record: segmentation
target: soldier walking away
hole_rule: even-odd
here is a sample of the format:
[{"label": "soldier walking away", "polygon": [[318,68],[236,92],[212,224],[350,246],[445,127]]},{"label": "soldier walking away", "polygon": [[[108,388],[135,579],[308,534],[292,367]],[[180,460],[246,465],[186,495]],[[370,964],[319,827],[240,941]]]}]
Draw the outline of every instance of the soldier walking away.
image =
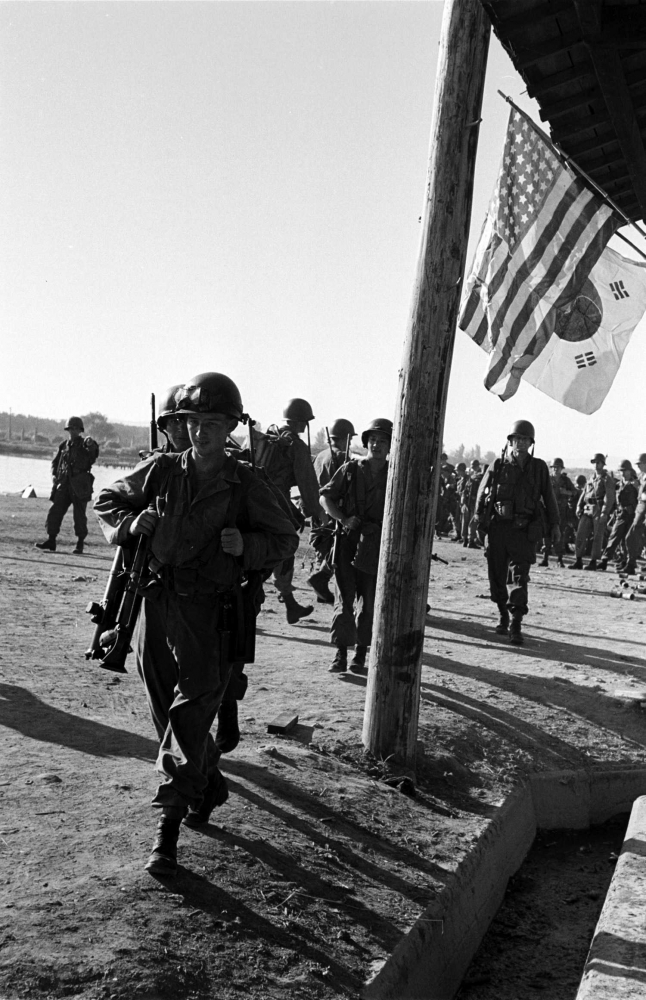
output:
[{"label": "soldier walking away", "polygon": [[337,650],[329,672],[342,673],[347,670],[347,647],[356,647],[349,669],[358,673],[363,672],[368,648],[371,642],[382,524],[384,513],[389,457],[393,426],[390,420],[378,417],[361,434],[362,443],[369,453],[365,458],[351,460],[339,469],[328,484],[321,489],[321,501],[325,510],[338,524],[333,560],[336,596],[331,627],[330,640]]},{"label": "soldier walking away", "polygon": [[84,541],[88,534],[86,508],[92,497],[94,477],[90,471],[99,454],[99,446],[91,437],[83,437],[84,429],[81,417],[71,416],[65,426],[69,438],[60,444],[51,466],[53,486],[50,498],[52,505],[49,510],[46,521],[47,541],[34,543],[36,548],[56,552],[56,540],[64,517],[71,504],[73,508],[74,529],[77,539],[76,547],[72,551],[76,554],[84,554]]},{"label": "soldier walking away", "polygon": [[[193,826],[205,825],[214,806],[227,799],[226,783],[217,766],[218,757],[210,731],[226,687],[233,663],[241,661],[254,619],[245,601],[244,579],[270,570],[295,552],[299,536],[267,486],[225,450],[227,437],[243,414],[239,388],[225,375],[209,372],[195,377],[178,392],[176,413],[185,415],[192,448],[180,454],[156,454],[101,492],[94,506],[107,540],[118,546],[142,535],[148,538],[150,580],[144,588],[146,614],[144,642],[153,670],[143,678],[152,713],[167,721],[156,764],[163,777],[151,804],[160,811],[156,839],[146,869],[155,875],[175,875],[177,867],[177,844],[182,820]],[[166,662],[155,672],[159,647],[170,648],[174,663],[170,673]]]},{"label": "soldier walking away", "polygon": [[[309,541],[317,554],[317,567],[307,580],[317,596],[317,601],[321,603],[334,604],[334,596],[328,587],[334,572],[329,561],[333,540],[333,520],[326,516],[323,521],[313,517],[313,526]],[[320,489],[331,481],[335,473],[345,462],[350,452],[351,441],[356,433],[352,422],[342,417],[333,422],[328,431],[329,446],[318,454],[314,461],[314,469]]]},{"label": "soldier walking away", "polygon": [[[585,483],[577,504],[577,513],[579,520],[575,542],[575,560],[570,566],[571,571],[584,569],[593,571],[597,569],[597,562],[601,558],[608,518],[615,504],[615,486],[614,481],[605,468],[606,456],[597,452],[591,460],[595,470]],[[582,561],[591,534],[592,540],[591,559],[584,568]]]},{"label": "soldier walking away", "polygon": [[[559,541],[554,547],[558,566],[564,569],[563,555],[565,543],[567,526],[569,505],[577,492],[576,488],[564,470],[564,464],[562,458],[555,458],[552,464],[551,484],[559,511],[559,524],[561,535]],[[538,565],[542,567],[548,567],[552,545],[551,539],[548,535],[545,540],[543,559]]]},{"label": "soldier walking away", "polygon": [[[316,517],[323,520],[324,514],[319,499],[319,487],[312,461],[310,448],[299,436],[307,430],[309,438],[309,421],[315,418],[309,402],[301,398],[292,398],[283,411],[283,425],[274,429],[278,438],[276,446],[279,450],[281,461],[272,462],[266,470],[272,481],[289,501],[292,487],[297,487],[300,495],[301,508],[305,517]],[[294,596],[293,578],[294,570],[294,556],[292,555],[276,567],[273,574],[274,584],[285,605],[287,622],[292,625],[313,612],[313,605],[299,605]],[[257,461],[263,466],[263,459],[257,446]]]},{"label": "soldier walking away", "polygon": [[638,487],[638,500],[635,515],[625,539],[627,555],[626,561],[618,566],[618,571],[628,575],[635,575],[637,559],[641,556],[644,543],[644,526],[646,515],[646,453],[641,453],[636,463],[640,471]]},{"label": "soldier walking away", "polygon": [[[484,475],[478,494],[474,518],[479,533],[488,535],[487,558],[491,600],[498,606],[500,618],[495,630],[499,635],[509,634],[511,644],[520,645],[523,641],[521,623],[528,610],[528,588],[530,567],[536,561],[536,543],[543,533],[543,516],[546,520],[552,541],[556,545],[560,539],[559,514],[546,463],[528,453],[535,442],[534,427],[529,421],[519,420],[513,426],[501,458],[497,459]],[[508,579],[512,583],[508,591]]]},{"label": "soldier walking away", "polygon": [[[598,563],[597,570],[606,571],[609,560],[613,558],[624,542],[633,523],[638,502],[639,490],[636,480],[637,476],[631,462],[626,459],[621,462],[620,466],[621,478],[616,495],[616,508],[615,517],[606,546]],[[619,557],[618,564],[625,564],[627,560]]]}]

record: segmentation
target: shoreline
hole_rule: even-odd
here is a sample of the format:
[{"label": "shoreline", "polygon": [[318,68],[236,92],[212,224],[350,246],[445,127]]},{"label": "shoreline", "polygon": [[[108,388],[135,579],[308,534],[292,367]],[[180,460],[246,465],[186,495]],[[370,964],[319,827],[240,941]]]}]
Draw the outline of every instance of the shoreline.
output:
[{"label": "shoreline", "polygon": [[[57,445],[27,445],[23,442],[0,442],[0,455],[46,460],[51,461],[56,453]],[[95,464],[109,467],[134,468],[140,460],[139,455],[129,453],[126,457],[115,453],[106,455],[100,454]]]}]

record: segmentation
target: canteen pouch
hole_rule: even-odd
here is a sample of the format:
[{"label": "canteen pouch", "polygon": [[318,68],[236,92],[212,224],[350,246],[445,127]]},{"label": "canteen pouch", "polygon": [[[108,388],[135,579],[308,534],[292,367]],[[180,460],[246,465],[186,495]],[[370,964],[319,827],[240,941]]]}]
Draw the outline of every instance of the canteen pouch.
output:
[{"label": "canteen pouch", "polygon": [[497,519],[503,521],[510,521],[514,520],[514,516],[513,501],[509,500],[497,501],[494,505],[494,509]]}]

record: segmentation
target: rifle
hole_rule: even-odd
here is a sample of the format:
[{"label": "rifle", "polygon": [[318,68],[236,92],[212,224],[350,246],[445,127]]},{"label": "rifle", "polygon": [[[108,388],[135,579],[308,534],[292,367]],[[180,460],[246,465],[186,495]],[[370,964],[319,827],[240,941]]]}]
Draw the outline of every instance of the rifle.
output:
[{"label": "rifle", "polygon": [[155,414],[156,405],[155,394],[151,393],[151,417],[149,431],[149,447],[151,452],[158,448],[158,430],[156,420],[156,412]]},{"label": "rifle", "polygon": [[[333,568],[336,566],[338,555],[338,546],[339,540],[343,535],[345,531],[341,521],[337,519],[333,532],[333,536],[332,547],[330,553],[329,565]],[[348,463],[351,451],[351,443],[352,437],[348,434],[344,461],[344,465]],[[337,504],[341,509],[344,509],[340,500]]]},{"label": "rifle", "polygon": [[[488,532],[491,522],[496,496],[496,490],[498,483],[498,477],[507,453],[508,443],[506,443],[502,451],[500,460],[495,460],[491,482],[488,488],[488,493],[483,514],[478,529],[478,533],[484,535]],[[496,462],[501,462],[496,469]]]},{"label": "rifle", "polygon": [[130,561],[128,550],[119,546],[112,565],[102,602],[90,602],[86,610],[96,625],[91,644],[85,654],[86,659],[100,660],[100,667],[119,673],[126,673],[125,660],[131,649],[130,645],[141,605],[142,597],[139,589],[147,563],[149,538],[141,534],[137,541],[135,552]]},{"label": "rifle", "polygon": [[440,557],[436,554],[435,553],[431,553],[431,560],[439,562],[445,565],[449,565],[449,562]]}]

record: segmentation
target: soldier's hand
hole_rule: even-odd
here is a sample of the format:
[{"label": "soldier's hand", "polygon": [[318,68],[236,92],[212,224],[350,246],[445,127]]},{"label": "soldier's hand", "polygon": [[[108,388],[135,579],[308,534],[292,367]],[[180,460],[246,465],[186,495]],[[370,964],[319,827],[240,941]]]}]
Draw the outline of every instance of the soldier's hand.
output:
[{"label": "soldier's hand", "polygon": [[244,547],[244,541],[240,531],[236,528],[224,528],[221,532],[221,545],[224,552],[235,557],[239,556],[243,553]]},{"label": "soldier's hand", "polygon": [[560,541],[561,537],[561,533],[560,528],[558,524],[552,526],[550,534],[552,544],[557,545]]},{"label": "soldier's hand", "polygon": [[146,509],[139,514],[130,525],[129,532],[132,536],[145,535],[149,537],[154,533],[158,516],[152,509]]},{"label": "soldier's hand", "polygon": [[344,527],[353,530],[359,529],[361,523],[360,519],[356,516],[352,516],[347,518],[343,518],[342,523]]}]

